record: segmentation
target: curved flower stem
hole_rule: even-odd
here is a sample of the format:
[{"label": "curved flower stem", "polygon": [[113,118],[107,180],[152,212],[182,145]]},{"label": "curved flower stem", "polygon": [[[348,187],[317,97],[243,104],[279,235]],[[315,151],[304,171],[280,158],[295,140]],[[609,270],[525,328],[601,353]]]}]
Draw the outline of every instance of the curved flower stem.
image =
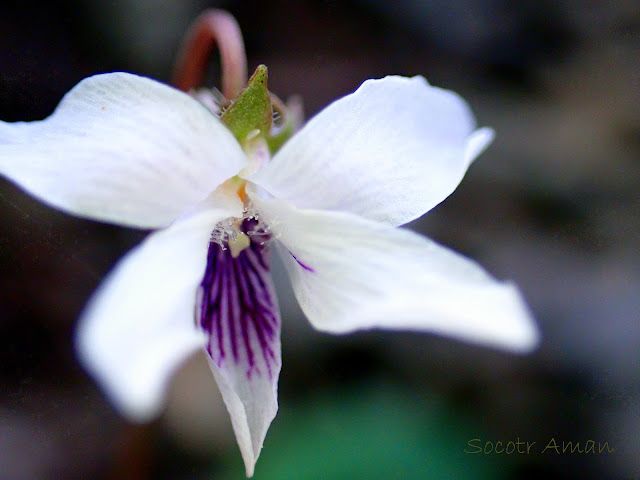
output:
[{"label": "curved flower stem", "polygon": [[206,66],[214,44],[216,42],[220,51],[222,74],[222,92],[225,97],[230,100],[235,98],[241,93],[247,82],[247,63],[242,35],[238,24],[233,16],[227,12],[215,9],[205,10],[193,23],[186,34],[176,63],[172,84],[185,92],[201,86],[204,80]]}]

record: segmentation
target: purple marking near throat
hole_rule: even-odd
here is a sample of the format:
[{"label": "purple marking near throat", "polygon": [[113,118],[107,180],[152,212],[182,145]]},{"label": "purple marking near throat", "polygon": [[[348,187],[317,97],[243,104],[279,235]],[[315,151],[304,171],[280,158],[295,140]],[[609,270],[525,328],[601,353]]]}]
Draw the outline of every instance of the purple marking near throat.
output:
[{"label": "purple marking near throat", "polygon": [[247,377],[266,374],[271,378],[277,378],[280,367],[280,318],[277,302],[270,275],[270,252],[266,234],[255,233],[256,220],[243,220],[242,230],[250,233],[251,244],[235,258],[231,255],[231,250],[213,242],[209,245],[206,270],[198,294],[198,302],[196,308],[198,325],[208,334],[207,352],[220,368],[230,366],[226,362],[232,361],[234,365],[245,368]]},{"label": "purple marking near throat", "polygon": [[303,263],[299,260],[297,258],[294,254],[289,251],[290,254],[302,268],[310,272],[315,273],[315,270],[312,268]]}]

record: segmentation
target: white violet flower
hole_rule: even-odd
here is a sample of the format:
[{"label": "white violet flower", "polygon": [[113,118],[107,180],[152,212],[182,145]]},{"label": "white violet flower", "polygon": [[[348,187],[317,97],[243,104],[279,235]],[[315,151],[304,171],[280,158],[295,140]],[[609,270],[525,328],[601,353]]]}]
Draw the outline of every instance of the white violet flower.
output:
[{"label": "white violet flower", "polygon": [[252,475],[267,430],[277,411],[277,382],[281,366],[280,317],[270,274],[270,250],[275,246],[284,261],[298,302],[314,328],[335,334],[374,328],[431,332],[515,351],[526,351],[536,346],[538,330],[516,286],[495,280],[474,262],[411,231],[395,228],[425,214],[453,192],[473,160],[492,140],[493,132],[486,128],[476,130],[469,106],[457,94],[430,86],[423,77],[368,80],[355,92],[324,108],[272,156],[264,136],[256,129],[240,142],[221,120],[191,96],[155,81],[123,72],[88,77],[67,94],[53,114],[45,120],[27,123],[0,123],[0,173],[47,204],[77,216],[156,231],[119,262],[90,301],[80,320],[77,343],[80,358],[121,412],[138,422],[152,418],[162,407],[169,378],[183,360],[194,351],[204,349],[229,412],[248,475]]}]

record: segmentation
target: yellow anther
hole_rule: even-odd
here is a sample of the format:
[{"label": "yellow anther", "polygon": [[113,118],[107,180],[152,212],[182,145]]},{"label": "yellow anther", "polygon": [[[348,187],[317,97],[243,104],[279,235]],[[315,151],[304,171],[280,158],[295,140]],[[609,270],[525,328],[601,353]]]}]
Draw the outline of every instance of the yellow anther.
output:
[{"label": "yellow anther", "polygon": [[228,246],[231,254],[233,258],[237,258],[242,251],[247,248],[250,244],[250,239],[248,235],[243,232],[238,231],[233,238],[230,238],[228,242]]}]

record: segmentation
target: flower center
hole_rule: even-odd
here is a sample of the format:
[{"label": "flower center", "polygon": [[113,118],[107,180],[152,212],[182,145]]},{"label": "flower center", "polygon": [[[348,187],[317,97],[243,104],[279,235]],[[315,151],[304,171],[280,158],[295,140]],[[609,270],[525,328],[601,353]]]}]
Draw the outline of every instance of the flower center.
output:
[{"label": "flower center", "polygon": [[244,206],[243,218],[230,218],[218,223],[212,233],[211,241],[217,243],[224,249],[229,249],[232,257],[237,258],[243,250],[249,247],[253,240],[263,244],[270,239],[269,228],[260,221],[258,213],[252,205],[246,191],[247,180],[241,177],[251,175],[267,164],[270,158],[269,148],[265,139],[261,136],[259,130],[252,131],[243,143],[243,148],[249,161],[246,167],[237,175],[229,179],[219,187],[228,195],[235,195],[241,200]]},{"label": "flower center", "polygon": [[229,218],[218,223],[212,232],[210,242],[218,244],[222,250],[228,250],[233,258],[237,258],[242,252],[252,244],[265,245],[271,240],[272,235],[268,226],[261,221],[257,212],[252,207],[249,200],[245,197],[245,210],[242,218]]}]

